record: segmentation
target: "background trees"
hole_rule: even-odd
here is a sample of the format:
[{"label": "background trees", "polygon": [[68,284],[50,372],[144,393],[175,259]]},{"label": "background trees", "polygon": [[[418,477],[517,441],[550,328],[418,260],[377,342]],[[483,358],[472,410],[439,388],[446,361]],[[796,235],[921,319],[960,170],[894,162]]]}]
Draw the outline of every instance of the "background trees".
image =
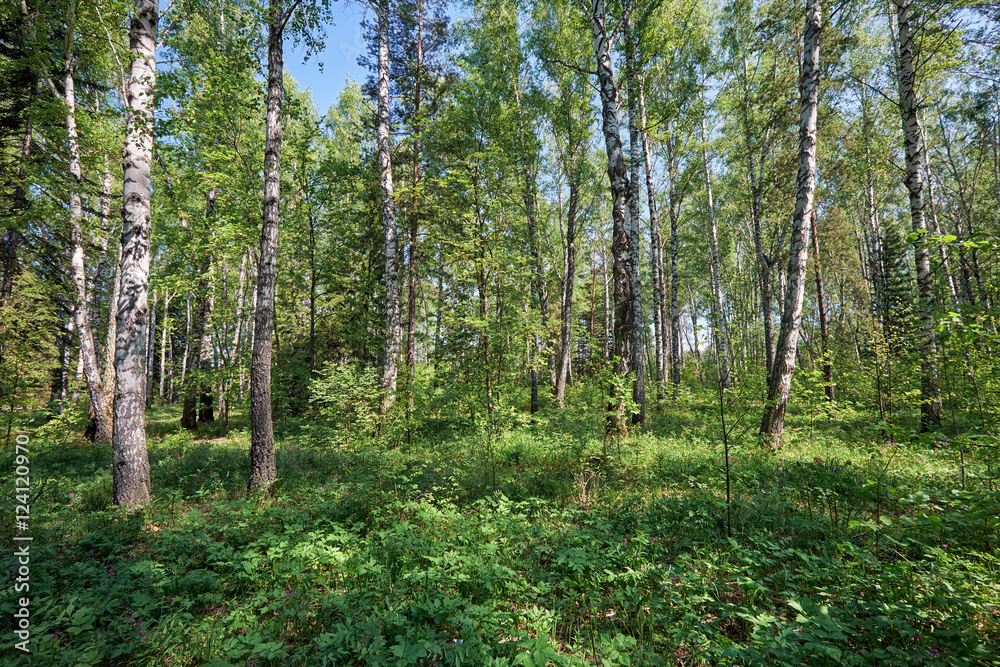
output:
[{"label": "background trees", "polygon": [[[456,21],[439,2],[384,2],[371,9],[371,82],[347,85],[331,109],[319,110],[280,65],[281,31],[315,46],[326,5],[278,3],[263,14],[247,3],[222,0],[216,3],[178,2],[164,20],[163,44],[169,63],[158,72],[149,173],[153,219],[148,319],[119,310],[140,297],[114,293],[135,248],[120,244],[113,213],[124,201],[110,177],[128,126],[124,6],[83,7],[71,2],[3,10],[3,76],[13,93],[3,104],[3,303],[36,303],[46,340],[32,364],[27,392],[34,401],[79,401],[86,378],[100,440],[112,436],[101,419],[115,381],[112,340],[128,335],[135,373],[127,381],[163,403],[181,402],[184,426],[205,429],[253,396],[255,453],[268,451],[270,419],[310,415],[311,383],[332,373],[359,378],[378,368],[382,391],[380,431],[395,438],[447,413],[497,428],[523,414],[593,406],[596,391],[618,390],[613,432],[624,433],[627,393],[640,423],[645,400],[654,425],[686,391],[715,384],[761,388],[780,351],[802,372],[786,382],[790,409],[819,382],[832,418],[842,409],[906,421],[922,410],[924,427],[938,428],[941,408],[956,395],[996,391],[989,370],[976,364],[944,391],[936,344],[959,332],[973,342],[979,360],[990,355],[998,278],[992,256],[1000,205],[1000,137],[993,16],[901,2],[893,16],[865,3],[827,26],[815,94],[817,144],[814,214],[794,218],[801,76],[810,75],[805,7],[739,1],[707,6],[678,0],[649,3],[472,3]],[[801,346],[777,347],[775,293],[783,295],[801,292]],[[0,360],[12,374],[28,353],[16,323],[4,328]],[[278,205],[287,245],[274,245]],[[278,171],[279,105],[284,167]],[[266,454],[257,478],[272,480]]]}]

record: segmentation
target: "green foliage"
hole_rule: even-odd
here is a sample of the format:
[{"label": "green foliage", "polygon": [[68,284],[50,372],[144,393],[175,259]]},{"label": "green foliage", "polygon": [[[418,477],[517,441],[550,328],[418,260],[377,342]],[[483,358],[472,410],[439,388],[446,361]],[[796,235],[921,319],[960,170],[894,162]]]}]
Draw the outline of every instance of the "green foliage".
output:
[{"label": "green foliage", "polygon": [[41,281],[31,271],[24,271],[14,279],[11,297],[4,303],[0,303],[0,403],[8,414],[5,423],[14,418],[16,410],[45,401],[52,370],[59,364],[54,341],[60,329],[53,291],[49,285]]},{"label": "green foliage", "polygon": [[[620,458],[604,454],[603,429],[557,411],[493,432],[491,453],[484,446],[485,433],[420,429],[409,448],[388,448],[363,434],[355,416],[350,450],[328,447],[344,437],[320,426],[277,429],[279,487],[264,503],[245,502],[246,434],[206,442],[176,428],[175,410],[161,418],[176,431],[152,439],[150,454],[156,497],[143,511],[124,515],[109,507],[111,451],[66,439],[65,424],[33,433],[33,475],[49,480],[33,505],[33,654],[7,654],[12,665],[153,664],[466,665],[841,665],[995,665],[999,644],[996,542],[1000,537],[1000,509],[994,469],[977,456],[966,459],[968,491],[955,490],[957,461],[953,451],[933,442],[888,445],[820,421],[809,434],[807,417],[790,415],[788,447],[779,454],[733,451],[733,539],[726,539],[723,469],[713,424],[704,423],[712,398],[695,396],[664,418],[657,434],[624,439]],[[377,406],[375,375],[360,368],[331,366],[313,386],[319,411],[335,410],[336,400]],[[13,600],[0,601],[0,613],[13,613]],[[0,511],[13,511],[10,498],[0,500]]]},{"label": "green foliage", "polygon": [[319,416],[326,420],[339,432],[338,441],[349,444],[355,439],[372,435],[379,421],[379,409],[381,398],[381,390],[377,372],[374,368],[328,362],[310,384],[311,401],[316,406]]}]

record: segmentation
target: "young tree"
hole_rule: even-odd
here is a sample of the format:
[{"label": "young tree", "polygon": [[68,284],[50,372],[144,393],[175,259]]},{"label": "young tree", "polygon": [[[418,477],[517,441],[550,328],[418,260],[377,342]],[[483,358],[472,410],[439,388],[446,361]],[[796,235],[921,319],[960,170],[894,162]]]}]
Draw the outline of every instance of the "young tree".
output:
[{"label": "young tree", "polygon": [[129,109],[128,132],[124,150],[122,252],[118,270],[120,286],[116,329],[113,480],[115,504],[129,508],[148,502],[150,495],[150,471],[146,447],[145,412],[149,271],[150,265],[152,124],[159,12],[157,0],[136,0],[130,29],[131,71],[127,89],[127,101]]},{"label": "young tree", "polygon": [[[565,407],[565,394],[570,375],[572,356],[573,304],[576,275],[577,239],[580,231],[581,195],[589,169],[587,151],[594,114],[589,99],[590,84],[588,74],[566,65],[586,58],[586,47],[575,39],[572,8],[556,4],[536,5],[536,27],[532,39],[532,45],[547,75],[554,82],[554,89],[546,104],[555,142],[558,168],[566,184],[565,230],[560,295],[560,340],[556,374],[556,399],[559,407]],[[562,201],[562,183],[557,197]]]}]

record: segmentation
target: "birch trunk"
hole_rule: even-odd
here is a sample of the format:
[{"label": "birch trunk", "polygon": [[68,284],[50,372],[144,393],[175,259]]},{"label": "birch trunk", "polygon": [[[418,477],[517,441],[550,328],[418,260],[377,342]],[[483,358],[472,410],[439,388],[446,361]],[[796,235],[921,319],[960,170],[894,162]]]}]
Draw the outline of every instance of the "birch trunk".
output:
[{"label": "birch trunk", "polygon": [[744,88],[744,95],[742,111],[742,121],[747,154],[751,199],[751,218],[753,229],[754,246],[759,266],[760,300],[761,310],[764,323],[765,353],[765,366],[768,377],[771,373],[774,357],[774,335],[771,287],[772,258],[765,254],[762,239],[762,191],[763,187],[761,183],[763,159],[769,139],[766,131],[760,159],[757,159],[753,145],[753,129],[749,115],[751,100],[746,62],[744,58],[742,76]]},{"label": "birch trunk", "polygon": [[679,387],[681,380],[681,363],[682,359],[681,340],[681,313],[679,303],[679,283],[678,264],[679,242],[679,204],[677,200],[676,183],[676,157],[672,138],[667,144],[668,193],[670,222],[670,319],[671,363],[671,382],[675,387]]},{"label": "birch trunk", "polygon": [[817,217],[814,209],[811,216],[812,247],[815,260],[815,280],[817,295],[817,304],[820,323],[823,360],[823,368],[825,392],[830,408],[828,414],[832,415],[832,411],[835,400],[835,393],[831,352],[829,341],[829,327],[819,247],[819,239],[817,225]]},{"label": "birch trunk", "polygon": [[381,178],[381,208],[384,236],[383,252],[384,258],[384,277],[386,289],[386,313],[381,386],[383,391],[381,409],[384,414],[391,408],[395,400],[398,370],[397,365],[401,341],[399,265],[398,256],[398,233],[391,160],[388,33],[389,29],[389,5],[387,0],[382,0],[379,6],[378,25],[378,122],[377,135],[378,155]]},{"label": "birch trunk", "polygon": [[898,85],[906,164],[906,174],[904,182],[909,194],[912,231],[919,235],[914,248],[919,298],[919,316],[921,343],[921,426],[925,431],[941,423],[941,404],[936,355],[936,343],[934,335],[934,315],[935,299],[923,211],[921,131],[917,111],[913,46],[913,38],[910,28],[910,15],[912,0],[895,0],[898,29]]},{"label": "birch trunk", "polygon": [[664,306],[664,269],[662,252],[663,246],[653,176],[651,143],[646,129],[648,125],[644,91],[644,79],[640,76],[638,83],[640,119],[642,124],[641,133],[649,214],[651,262],[651,269],[653,276],[653,304],[655,339],[655,359],[657,390],[657,397],[662,399],[662,387],[666,379],[667,369],[665,348],[667,338],[665,328],[666,320]]},{"label": "birch trunk", "polygon": [[[940,236],[942,232],[938,218],[929,152],[927,149],[926,134],[921,126],[921,141],[924,157],[923,167],[926,174],[928,189],[928,202],[933,229],[936,235]],[[952,303],[957,306],[960,302],[956,285],[945,246],[941,243],[938,247],[941,262],[941,266],[944,271]]]},{"label": "birch trunk", "polygon": [[280,160],[282,136],[281,109],[283,94],[283,29],[285,17],[282,0],[270,0],[270,14],[268,44],[268,84],[265,149],[265,178],[263,219],[258,268],[254,336],[250,374],[251,445],[248,489],[269,493],[276,478],[276,470],[271,399],[271,356],[274,327],[276,260],[279,222],[280,184]]},{"label": "birch trunk", "polygon": [[817,121],[819,78],[819,39],[822,27],[820,0],[807,0],[805,33],[803,39],[799,159],[796,204],[791,230],[789,261],[780,330],[772,371],[769,377],[767,399],[760,429],[761,436],[774,447],[780,446],[784,418],[793,375],[796,367],[796,353],[802,314],[810,238],[810,221],[813,214],[816,166]]},{"label": "birch trunk", "polygon": [[130,31],[132,61],[126,101],[130,109],[129,130],[124,150],[122,249],[118,273],[119,293],[116,331],[113,483],[115,504],[129,508],[150,500],[150,473],[146,445],[145,420],[146,358],[151,222],[151,179],[153,94],[158,23],[158,3],[154,0],[136,0]]},{"label": "birch trunk", "polygon": [[[614,299],[614,338],[615,374],[624,377],[628,376],[635,346],[634,333],[634,297],[631,277],[633,273],[633,249],[626,221],[629,187],[622,147],[617,101],[617,92],[610,53],[610,43],[606,26],[605,0],[590,0],[589,19],[592,32],[602,108],[602,126],[608,163],[607,172],[609,177],[612,196],[612,217],[613,225],[612,254],[613,258],[612,275]],[[612,434],[626,435],[628,430],[624,415],[624,404],[611,387],[612,406],[607,431]]]},{"label": "birch trunk", "polygon": [[74,77],[75,69],[73,46],[76,18],[76,1],[72,0],[68,3],[64,57],[65,77],[64,100],[67,108],[66,125],[67,129],[70,215],[74,250],[71,262],[76,298],[74,313],[75,327],[79,333],[80,345],[85,377],[96,429],[94,442],[107,443],[112,442],[112,421],[111,407],[105,398],[96,351],[90,325],[86,279],[84,241],[82,227],[82,204],[80,190],[82,183],[82,172],[76,120],[75,83]]},{"label": "birch trunk", "polygon": [[168,332],[170,323],[169,316],[170,293],[168,289],[164,291],[164,300],[163,313],[161,325],[161,347],[160,352],[159,375],[158,402],[161,407],[164,403],[165,397],[167,365]]},{"label": "birch trunk", "polygon": [[633,338],[631,369],[635,374],[633,389],[633,399],[639,411],[631,416],[633,424],[646,425],[645,370],[645,349],[644,320],[642,312],[641,288],[638,256],[641,238],[640,229],[640,183],[643,151],[637,122],[638,110],[638,69],[635,52],[636,42],[630,13],[626,20],[626,77],[628,81],[628,106],[630,149],[630,173],[628,199],[629,217],[628,229],[630,245],[635,254],[629,267],[632,293],[632,316]]},{"label": "birch trunk", "polygon": [[[556,398],[560,408],[565,407],[565,390],[569,376],[571,359],[572,310],[575,276],[575,253],[576,223],[579,194],[579,177],[577,171],[578,154],[574,152],[569,161],[568,185],[569,191],[566,236],[566,249],[560,319],[560,351],[556,390]],[[572,119],[568,118],[571,135],[569,139],[572,151]],[[572,114],[567,106],[567,115]]]},{"label": "birch trunk", "polygon": [[713,333],[719,367],[719,380],[724,388],[732,387],[729,365],[728,332],[724,306],[724,297],[721,282],[721,270],[719,252],[717,221],[715,215],[712,185],[712,174],[707,145],[708,141],[704,118],[701,124],[703,158],[706,182],[706,189],[710,231],[709,237],[712,256],[711,274]]}]

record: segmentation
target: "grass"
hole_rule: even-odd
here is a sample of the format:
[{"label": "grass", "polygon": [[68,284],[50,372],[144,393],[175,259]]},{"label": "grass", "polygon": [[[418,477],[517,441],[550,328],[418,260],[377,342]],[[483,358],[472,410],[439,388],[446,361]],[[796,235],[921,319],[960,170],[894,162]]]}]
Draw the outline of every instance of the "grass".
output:
[{"label": "grass", "polygon": [[[154,499],[150,505],[127,515],[111,508],[110,450],[81,441],[71,414],[32,431],[32,442],[31,655],[7,648],[0,659],[11,665],[732,665],[1000,665],[998,503],[991,460],[966,458],[964,491],[956,452],[940,439],[888,444],[858,416],[847,413],[834,422],[794,413],[779,452],[760,451],[748,435],[753,424],[737,423],[731,455],[733,498],[727,509],[719,430],[712,400],[689,395],[653,417],[649,431],[619,443],[602,441],[596,411],[546,411],[532,421],[516,416],[499,429],[437,419],[394,445],[358,436],[346,444],[336,428],[316,422],[278,422],[278,483],[271,499],[246,495],[249,436],[245,417],[192,434],[178,430],[178,408],[154,408],[148,420]],[[11,619],[16,601],[10,594],[0,604],[0,614]],[[736,403],[730,423],[757,416]],[[4,471],[13,471],[12,445],[3,453]],[[4,497],[0,511],[13,517],[14,498]],[[14,572],[15,560],[5,557],[5,572]]]}]

